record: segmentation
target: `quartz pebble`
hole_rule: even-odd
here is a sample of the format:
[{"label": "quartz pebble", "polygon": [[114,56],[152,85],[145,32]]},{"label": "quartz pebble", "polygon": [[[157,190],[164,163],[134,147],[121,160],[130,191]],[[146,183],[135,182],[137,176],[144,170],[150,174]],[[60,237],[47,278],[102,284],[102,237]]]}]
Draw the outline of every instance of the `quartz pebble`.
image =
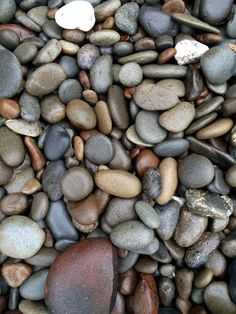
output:
[{"label": "quartz pebble", "polygon": [[193,40],[180,40],[175,47],[176,51],[175,58],[177,62],[179,65],[183,65],[191,63],[197,61],[209,48],[205,45],[197,41]]}]

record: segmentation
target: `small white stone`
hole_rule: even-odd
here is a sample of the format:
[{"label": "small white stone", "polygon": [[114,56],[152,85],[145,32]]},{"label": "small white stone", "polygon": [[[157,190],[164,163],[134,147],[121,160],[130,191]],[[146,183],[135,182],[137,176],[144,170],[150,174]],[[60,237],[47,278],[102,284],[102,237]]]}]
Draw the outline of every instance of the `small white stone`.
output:
[{"label": "small white stone", "polygon": [[95,18],[94,9],[92,5],[88,2],[86,1],[73,1],[65,5],[58,10],[55,15],[55,20],[57,24],[61,27],[65,29],[79,29],[82,31],[87,32],[91,30],[95,23]]},{"label": "small white stone", "polygon": [[181,65],[189,64],[198,60],[209,48],[208,46],[201,43],[195,40],[192,40],[186,39],[181,41],[176,44],[175,48],[177,52],[176,53],[175,58],[178,64]]}]

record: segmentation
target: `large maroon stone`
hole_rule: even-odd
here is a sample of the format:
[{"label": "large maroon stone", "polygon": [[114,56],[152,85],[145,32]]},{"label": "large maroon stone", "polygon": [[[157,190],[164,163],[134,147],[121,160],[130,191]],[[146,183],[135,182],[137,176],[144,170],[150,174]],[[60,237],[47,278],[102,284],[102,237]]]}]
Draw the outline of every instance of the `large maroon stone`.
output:
[{"label": "large maroon stone", "polygon": [[48,274],[45,289],[45,298],[49,313],[64,314],[109,314],[113,307],[116,299],[118,284],[118,259],[114,248],[108,239],[100,238],[89,238],[67,248],[55,261],[52,265]]}]

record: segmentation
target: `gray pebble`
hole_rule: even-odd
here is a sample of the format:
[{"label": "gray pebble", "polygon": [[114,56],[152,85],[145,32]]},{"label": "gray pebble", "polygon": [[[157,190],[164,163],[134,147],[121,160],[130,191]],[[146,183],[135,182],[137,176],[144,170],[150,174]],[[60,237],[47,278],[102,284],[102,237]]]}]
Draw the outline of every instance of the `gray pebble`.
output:
[{"label": "gray pebble", "polygon": [[150,168],[145,171],[142,181],[142,189],[143,187],[142,194],[142,199],[145,201],[149,202],[156,198],[160,193],[161,191],[161,189],[160,174],[158,169]]},{"label": "gray pebble", "polygon": [[36,57],[33,61],[33,64],[36,65],[41,65],[47,63],[53,62],[59,55],[60,54],[62,49],[61,45],[59,41],[55,39],[50,39],[45,45],[45,46],[40,49]]},{"label": "gray pebble", "polygon": [[67,247],[77,242],[75,240],[67,239],[59,239],[61,240],[57,240],[55,244],[56,251],[57,249],[60,252],[64,251]]},{"label": "gray pebble", "polygon": [[91,68],[90,73],[90,79],[92,87],[97,93],[106,93],[111,85],[112,85],[113,80],[112,73],[112,59],[110,55],[105,55],[100,57],[94,62],[94,63]]},{"label": "gray pebble", "polygon": [[140,65],[150,63],[157,59],[158,55],[158,54],[156,51],[152,50],[146,50],[148,51],[144,51],[138,52],[124,56],[118,59],[118,62],[121,64],[125,64],[130,62],[134,62],[139,64]]},{"label": "gray pebble", "polygon": [[100,57],[99,49],[95,45],[91,44],[86,44],[82,46],[77,54],[77,62],[80,69],[89,70],[90,70],[95,61]]},{"label": "gray pebble", "polygon": [[138,216],[144,224],[148,227],[152,229],[155,229],[159,227],[160,223],[160,218],[158,214],[151,205],[142,201],[139,201],[135,203],[135,210]]},{"label": "gray pebble", "polygon": [[37,47],[34,43],[30,42],[24,42],[19,45],[18,45],[14,51],[14,53],[20,62],[20,63],[24,65],[27,64],[33,60],[36,56],[38,51]]},{"label": "gray pebble", "polygon": [[172,280],[168,278],[161,278],[158,282],[158,291],[161,303],[166,307],[170,306],[175,296],[175,286]]},{"label": "gray pebble", "polygon": [[0,4],[0,23],[6,23],[10,22],[10,20],[14,17],[16,10],[16,4],[14,0],[2,0]]},{"label": "gray pebble", "polygon": [[113,48],[113,52],[120,57],[124,56],[129,55],[132,53],[134,48],[133,49],[133,44],[129,42],[126,42],[122,41],[124,42],[119,42],[114,45]]},{"label": "gray pebble", "polygon": [[232,258],[236,257],[236,231],[232,231],[227,237],[222,240],[221,245],[221,250],[223,254],[227,257]]},{"label": "gray pebble", "polygon": [[187,72],[187,67],[185,66],[170,64],[164,64],[160,65],[154,64],[150,64],[152,65],[145,65],[142,67],[143,69],[144,76],[148,78],[155,79],[176,79],[185,77]]},{"label": "gray pebble", "polygon": [[60,86],[58,92],[59,97],[62,102],[66,104],[70,102],[71,100],[76,99],[81,99],[82,95],[82,88],[78,80],[74,79],[66,79]]},{"label": "gray pebble", "polygon": [[174,138],[172,139],[168,139],[163,141],[155,146],[154,147],[153,149],[155,153],[156,154],[161,157],[174,157],[179,156],[186,152],[188,150],[189,146],[189,144],[187,140],[186,139],[178,138]]},{"label": "gray pebble", "polygon": [[38,192],[40,193],[35,194],[31,205],[31,211],[32,219],[36,221],[39,221],[45,218],[46,215],[48,210],[49,202],[47,195],[43,192]]},{"label": "gray pebble", "polygon": [[134,35],[136,32],[138,27],[138,23],[139,7],[137,3],[133,2],[129,3],[126,3],[119,8],[116,12],[115,17],[115,23],[119,30],[130,35]]},{"label": "gray pebble", "polygon": [[77,75],[79,70],[75,59],[73,57],[65,55],[64,57],[63,55],[59,61],[60,66],[61,65],[63,69],[66,74],[67,78],[73,78]]},{"label": "gray pebble", "polygon": [[226,0],[222,2],[223,1],[217,0],[202,0],[200,4],[199,13],[200,16],[203,21],[205,21],[210,24],[215,25],[221,24],[226,18],[229,15],[233,5],[233,0]]},{"label": "gray pebble", "polygon": [[21,116],[25,121],[32,122],[39,120],[41,111],[39,102],[37,98],[28,94],[29,93],[24,92],[20,97],[19,101],[21,112]]},{"label": "gray pebble", "polygon": [[122,66],[119,72],[119,80],[122,85],[129,87],[134,87],[141,83],[141,82],[143,78],[143,73],[142,68],[138,64],[134,62],[129,62],[131,63],[126,63],[126,64]]}]

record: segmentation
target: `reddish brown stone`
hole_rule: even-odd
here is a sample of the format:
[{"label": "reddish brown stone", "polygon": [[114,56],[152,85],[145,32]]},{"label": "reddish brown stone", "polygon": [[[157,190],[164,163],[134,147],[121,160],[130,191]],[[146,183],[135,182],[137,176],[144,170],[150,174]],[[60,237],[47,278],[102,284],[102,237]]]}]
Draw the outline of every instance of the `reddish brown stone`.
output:
[{"label": "reddish brown stone", "polygon": [[1,30],[9,29],[15,31],[19,36],[21,40],[22,41],[27,38],[35,36],[35,33],[34,33],[25,27],[17,24],[1,24],[0,26],[0,30]]},{"label": "reddish brown stone", "polygon": [[125,312],[125,304],[123,296],[118,292],[117,295],[114,307],[113,308],[111,314],[124,314]]},{"label": "reddish brown stone", "polygon": [[90,130],[84,130],[80,132],[80,137],[81,137],[83,141],[87,141],[89,138],[90,137],[99,131],[96,131],[98,130],[92,129]]},{"label": "reddish brown stone", "polygon": [[24,141],[24,142],[28,149],[31,157],[32,162],[32,166],[35,171],[41,170],[45,165],[46,164],[46,160],[43,154],[40,149],[39,149],[35,140],[31,137],[25,136]]},{"label": "reddish brown stone", "polygon": [[133,87],[126,87],[124,90],[124,97],[130,100],[133,98],[133,95],[135,91],[135,88]]},{"label": "reddish brown stone", "polygon": [[148,274],[141,274],[139,283],[138,284],[134,294],[134,314],[143,314],[145,313],[154,314],[158,313],[159,307],[159,299],[158,297],[156,284],[154,279],[152,275]]},{"label": "reddish brown stone", "polygon": [[115,303],[117,293],[118,281],[118,260],[114,248],[108,239],[100,238],[91,238],[81,241],[67,248],[55,261],[50,268],[46,283],[45,294],[46,304],[50,313],[68,313],[68,309],[71,314],[83,314],[87,313],[100,314],[110,313]]},{"label": "reddish brown stone", "polygon": [[7,301],[6,297],[2,296],[0,296],[0,313],[6,313],[4,312],[7,307]]},{"label": "reddish brown stone", "polygon": [[184,13],[185,9],[185,3],[181,0],[173,0],[169,1],[161,6],[161,11],[167,14],[178,13]]},{"label": "reddish brown stone", "polygon": [[131,295],[133,294],[138,282],[138,275],[136,271],[132,268],[126,272],[121,274],[120,277],[119,286],[119,290],[121,294],[126,296]]},{"label": "reddish brown stone", "polygon": [[24,263],[15,263],[13,264],[4,264],[1,271],[4,279],[9,286],[15,288],[19,287],[31,274],[32,271],[30,266]]},{"label": "reddish brown stone", "polygon": [[207,33],[203,33],[205,34],[200,34],[196,35],[196,39],[201,42],[208,45],[211,44],[217,44],[223,41],[224,38],[223,37],[221,34]]},{"label": "reddish brown stone", "polygon": [[162,64],[166,63],[174,57],[176,53],[177,52],[175,48],[169,48],[165,50],[159,54],[158,59],[158,64]]},{"label": "reddish brown stone", "polygon": [[54,240],[50,231],[47,227],[45,230],[44,228],[45,234],[45,240],[43,246],[49,248],[53,247],[54,245]]},{"label": "reddish brown stone", "polygon": [[142,177],[146,170],[152,167],[158,167],[158,166],[160,162],[159,158],[154,154],[152,150],[148,149],[143,149],[139,154],[136,159],[135,166],[136,171],[138,176]]},{"label": "reddish brown stone", "polygon": [[47,13],[47,17],[50,19],[55,19],[55,15],[58,10],[58,8],[52,8],[50,9],[49,9]]},{"label": "reddish brown stone", "polygon": [[16,101],[9,99],[0,99],[0,114],[3,118],[8,119],[14,119],[18,117],[20,113],[20,109],[18,104]]},{"label": "reddish brown stone", "polygon": [[190,309],[188,314],[207,314],[208,312],[203,306],[199,305],[194,305],[196,306],[191,307],[191,309]]},{"label": "reddish brown stone", "polygon": [[83,70],[79,72],[79,80],[81,84],[85,90],[87,89],[91,89],[90,81],[87,73]]}]

